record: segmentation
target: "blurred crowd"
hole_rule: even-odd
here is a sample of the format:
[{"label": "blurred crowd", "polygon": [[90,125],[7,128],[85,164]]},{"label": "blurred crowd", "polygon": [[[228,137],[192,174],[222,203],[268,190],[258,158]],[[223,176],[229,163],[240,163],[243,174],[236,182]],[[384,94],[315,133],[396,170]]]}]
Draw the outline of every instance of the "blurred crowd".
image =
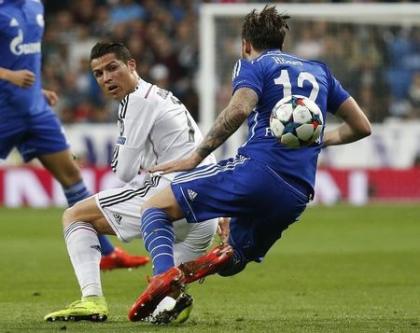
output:
[{"label": "blurred crowd", "polygon": [[[128,46],[137,62],[140,76],[162,87],[173,91],[191,112],[194,118],[198,119],[198,62],[199,50],[198,41],[199,7],[204,2],[246,2],[240,1],[157,0],[44,0],[46,11],[46,27],[43,48],[44,86],[56,90],[61,98],[56,110],[64,123],[91,122],[108,122],[116,120],[115,104],[104,99],[89,69],[89,55],[91,47],[98,41],[106,39],[122,41]],[[420,118],[420,27],[409,27],[373,26],[303,21],[298,24],[292,21],[290,34],[286,42],[286,51],[308,58],[321,60],[329,65],[335,75],[359,102],[372,121],[379,122],[391,117],[405,119]],[[238,38],[240,22],[225,19],[225,23],[218,26],[217,47],[223,48],[223,59],[217,59],[220,71],[218,100],[222,107],[230,93],[230,74],[234,63],[239,56]]]}]

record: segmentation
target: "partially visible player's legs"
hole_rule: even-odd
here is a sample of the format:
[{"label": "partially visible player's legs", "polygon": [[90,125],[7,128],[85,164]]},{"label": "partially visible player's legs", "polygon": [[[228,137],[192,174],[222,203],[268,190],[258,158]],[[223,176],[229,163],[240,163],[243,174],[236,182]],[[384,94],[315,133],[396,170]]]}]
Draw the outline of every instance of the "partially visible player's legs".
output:
[{"label": "partially visible player's legs", "polygon": [[174,196],[170,187],[165,187],[157,196],[153,196],[144,203],[142,207],[142,214],[140,223],[142,236],[144,240],[145,246],[151,256],[153,264],[153,274],[157,275],[162,273],[174,266],[173,244],[175,239],[173,230],[172,221],[183,218],[183,213]]},{"label": "partially visible player's legs", "polygon": [[[79,168],[73,158],[69,150],[65,150],[59,152],[43,155],[38,157],[41,162],[47,170],[49,170],[62,186],[70,208],[76,203],[87,198],[91,195],[87,189],[82,179]],[[145,257],[130,255],[121,249],[114,247],[105,235],[99,234],[98,237],[102,253],[102,258],[100,266],[102,270],[110,270],[116,268],[124,268],[137,267],[145,264]]]},{"label": "partially visible player's legs", "polygon": [[[62,185],[69,207],[72,207],[75,203],[88,197],[91,195],[87,189],[81,177],[80,170],[74,160],[69,150],[43,155],[38,157],[41,162],[47,170],[49,170],[61,185]],[[99,235],[98,237],[101,244],[102,253],[104,256],[110,254],[114,251],[114,247],[104,235]]]},{"label": "partially visible player's legs", "polygon": [[[285,180],[263,164],[243,156],[237,156],[236,158],[222,161],[215,165],[197,169],[180,175],[175,178],[170,189],[166,189],[153,197],[143,206],[145,210],[142,222],[154,223],[154,228],[160,228],[181,217],[185,216],[189,222],[194,223],[220,216],[248,216],[250,219],[242,219],[240,224],[244,231],[243,235],[239,234],[237,238],[239,244],[232,244],[237,251],[233,254],[230,246],[223,246],[215,249],[208,254],[194,261],[195,267],[191,270],[186,270],[187,277],[183,274],[176,274],[173,267],[166,272],[155,276],[147,288],[139,297],[130,312],[129,317],[133,320],[138,320],[147,316],[148,305],[170,290],[170,286],[176,282],[189,282],[201,277],[215,273],[222,269],[226,269],[225,275],[235,274],[242,270],[249,261],[253,260],[257,261],[261,259],[272,244],[281,235],[281,231],[291,223],[295,221],[305,208],[310,197],[302,189],[291,186]],[[266,226],[274,233],[268,235],[270,243],[259,243],[259,235],[264,233],[254,232],[262,216],[269,222]],[[151,253],[155,265],[165,268],[171,266],[158,257]],[[172,254],[172,247],[165,246],[165,251]],[[231,230],[232,235],[238,233]]]},{"label": "partially visible player's legs", "polygon": [[[179,265],[196,259],[205,253],[211,244],[217,229],[218,222],[217,218],[200,223],[188,223],[184,220],[180,220],[173,223],[176,238],[174,245],[174,257],[175,265]],[[182,323],[188,319],[192,310],[193,302],[192,296],[184,292],[179,295],[171,295],[166,297],[161,301],[153,312],[151,319],[152,322],[157,324]]]},{"label": "partially visible player's legs", "polygon": [[49,321],[62,320],[82,320],[101,321],[105,320],[108,315],[108,308],[102,290],[100,275],[99,263],[101,259],[101,250],[97,235],[98,233],[114,234],[112,229],[96,205],[95,197],[91,197],[78,203],[64,212],[63,219],[64,236],[68,251],[81,291],[82,299],[71,304],[66,308],[46,315],[44,319]]},{"label": "partially visible player's legs", "polygon": [[142,320],[148,317],[162,300],[171,293],[179,293],[183,286],[184,275],[180,269],[174,266],[174,255],[173,248],[175,239],[173,230],[172,221],[183,217],[183,213],[178,204],[169,186],[150,199],[142,206],[141,231],[145,245],[152,258],[154,275],[151,279],[147,288],[137,299],[130,309],[128,318],[132,321]]}]

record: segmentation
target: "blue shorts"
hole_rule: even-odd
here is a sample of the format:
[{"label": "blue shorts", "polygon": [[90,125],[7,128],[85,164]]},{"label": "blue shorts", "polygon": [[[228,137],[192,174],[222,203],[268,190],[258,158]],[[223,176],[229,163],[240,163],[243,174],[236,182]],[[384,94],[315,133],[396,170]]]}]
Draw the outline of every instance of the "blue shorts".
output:
[{"label": "blue shorts", "polygon": [[182,209],[187,220],[192,223],[223,216],[232,218],[230,225],[230,243],[236,249],[241,251],[249,261],[253,260],[260,261],[285,229],[301,215],[310,199],[308,195],[289,183],[283,178],[267,166],[245,156],[238,156],[235,158],[222,161],[217,164],[201,167],[189,172],[178,175],[174,180],[171,186],[177,201]]},{"label": "blue shorts", "polygon": [[20,113],[13,114],[13,110],[0,110],[0,158],[5,159],[13,148],[17,148],[25,162],[27,162],[36,157],[52,153],[63,151],[70,147],[64,135],[61,124],[53,111],[49,107],[43,112],[33,115],[29,115],[25,117]]}]

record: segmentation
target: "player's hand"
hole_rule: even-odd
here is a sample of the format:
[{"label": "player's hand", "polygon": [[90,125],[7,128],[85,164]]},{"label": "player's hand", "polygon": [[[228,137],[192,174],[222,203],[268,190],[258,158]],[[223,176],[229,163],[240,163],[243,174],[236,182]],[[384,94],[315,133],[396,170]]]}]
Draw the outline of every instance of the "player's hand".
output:
[{"label": "player's hand", "polygon": [[223,244],[228,244],[229,235],[230,229],[229,225],[230,221],[230,218],[224,217],[220,217],[218,220],[217,234]]},{"label": "player's hand", "polygon": [[45,89],[42,89],[42,92],[45,97],[46,97],[47,101],[50,106],[55,106],[57,104],[58,100],[58,95],[53,91]]},{"label": "player's hand", "polygon": [[32,86],[35,81],[36,78],[34,73],[28,70],[18,70],[16,71],[8,71],[7,73],[6,80],[15,85],[22,88],[27,88],[31,86]]},{"label": "player's hand", "polygon": [[185,171],[193,169],[202,161],[202,157],[195,153],[194,153],[185,159],[177,160],[165,163],[152,167],[149,171],[153,173],[154,172],[158,172],[161,174],[165,174],[173,172]]}]

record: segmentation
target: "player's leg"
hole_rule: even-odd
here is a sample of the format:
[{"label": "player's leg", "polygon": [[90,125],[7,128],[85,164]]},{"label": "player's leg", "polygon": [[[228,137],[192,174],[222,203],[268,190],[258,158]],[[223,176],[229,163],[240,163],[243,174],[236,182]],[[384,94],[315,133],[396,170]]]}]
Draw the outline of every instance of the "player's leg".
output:
[{"label": "player's leg", "polygon": [[179,265],[186,262],[194,260],[206,253],[211,245],[217,230],[218,220],[214,219],[208,220],[201,223],[189,223],[184,219],[173,222],[174,232],[175,230],[174,257],[175,265]]},{"label": "player's leg", "polygon": [[[81,177],[79,168],[72,156],[69,150],[69,145],[64,135],[61,123],[56,115],[49,106],[45,105],[43,112],[32,116],[29,120],[26,137],[21,143],[17,146],[24,160],[28,161],[34,158],[38,158],[47,170],[49,170],[62,186],[69,206],[71,207],[77,202],[90,196],[91,195],[87,189]],[[105,255],[110,253],[114,250],[112,245],[105,236],[99,236],[103,252]]]},{"label": "player's leg", "polygon": [[[33,158],[37,157],[45,167],[59,182],[62,186],[67,200],[70,207],[77,202],[90,196],[91,195],[87,189],[81,177],[80,170],[71,153],[66,139],[63,133],[61,125],[57,117],[48,106],[44,111],[38,115],[34,116],[30,119],[25,138],[17,146],[25,161],[29,161]],[[121,256],[125,256],[126,261],[131,261],[133,267],[137,267],[137,256],[132,256],[121,250],[116,250],[105,235],[98,235],[101,246],[103,256],[110,256],[106,259],[111,262],[115,255]]]},{"label": "player's leg", "polygon": [[[217,218],[197,224],[188,223],[184,218],[173,223],[174,230],[176,239],[174,245],[174,257],[175,265],[177,265],[194,260],[204,254],[211,244],[217,229]],[[152,315],[152,322],[157,324],[182,323],[188,320],[193,306],[193,297],[185,292],[165,297],[158,305]]]},{"label": "player's leg", "polygon": [[[128,316],[131,321],[136,321],[146,319],[166,296],[172,293],[178,294],[182,288],[183,275],[180,269],[175,267],[173,249],[175,238],[173,227],[168,212],[177,219],[182,218],[182,212],[178,205],[169,186],[160,190],[157,195],[152,195],[142,206],[142,213],[140,227],[145,246],[152,258],[153,268],[153,276],[150,280],[147,290],[141,294],[131,308]],[[160,283],[163,278],[164,283]]]},{"label": "player's leg", "polygon": [[[70,151],[67,149],[62,151],[38,156],[38,158],[47,170],[49,170],[57,181],[62,185],[69,207],[73,206],[77,202],[86,198],[91,195],[87,189],[82,179],[79,168],[74,160]],[[114,247],[104,235],[100,235],[98,236],[104,256],[110,255],[114,251]]]},{"label": "player's leg", "polygon": [[[190,266],[189,282],[216,272],[222,276],[231,276],[237,274],[243,270],[249,262],[253,261],[257,262],[261,262],[266,254],[272,246],[281,236],[283,231],[287,229],[289,225],[297,221],[304,210],[311,194],[310,188],[306,193],[304,188],[296,188],[270,172],[266,175],[268,180],[265,186],[266,194],[258,216],[243,216],[231,218],[230,222],[228,243],[234,251],[227,261],[223,263],[217,262],[217,257],[211,255],[211,253],[199,258],[191,263],[187,263],[186,267]],[[260,177],[264,177],[263,169],[259,173]],[[260,205],[256,202],[253,204],[258,207]]]},{"label": "player's leg", "polygon": [[101,250],[97,235],[99,233],[115,234],[113,230],[109,225],[100,210],[97,206],[94,197],[89,198],[79,202],[72,207],[67,209],[63,215],[63,225],[65,242],[81,291],[82,296],[81,300],[72,303],[65,309],[53,312],[45,316],[45,320],[51,321],[60,320],[82,320],[101,321],[106,320],[108,313],[108,308],[103,294],[100,275],[99,263],[101,259]]},{"label": "player's leg", "polygon": [[[182,271],[174,266],[173,249],[174,237],[171,222],[185,216],[189,222],[199,222],[222,216],[227,212],[225,204],[229,203],[230,199],[223,201],[218,197],[234,198],[226,193],[230,190],[229,183],[223,182],[226,187],[214,186],[218,183],[222,184],[223,180],[235,167],[244,163],[245,159],[239,158],[221,162],[215,165],[199,168],[190,173],[186,173],[177,177],[172,184],[170,188],[168,187],[149,199],[143,206],[143,214],[141,220],[141,229],[146,247],[152,258],[154,275],[145,291],[141,294],[133,305],[129,313],[129,319],[134,321],[141,320],[148,316],[151,310],[167,295],[175,290],[179,290],[185,281],[185,277]],[[177,182],[180,176],[182,185]],[[183,179],[187,180],[186,184]]]}]

